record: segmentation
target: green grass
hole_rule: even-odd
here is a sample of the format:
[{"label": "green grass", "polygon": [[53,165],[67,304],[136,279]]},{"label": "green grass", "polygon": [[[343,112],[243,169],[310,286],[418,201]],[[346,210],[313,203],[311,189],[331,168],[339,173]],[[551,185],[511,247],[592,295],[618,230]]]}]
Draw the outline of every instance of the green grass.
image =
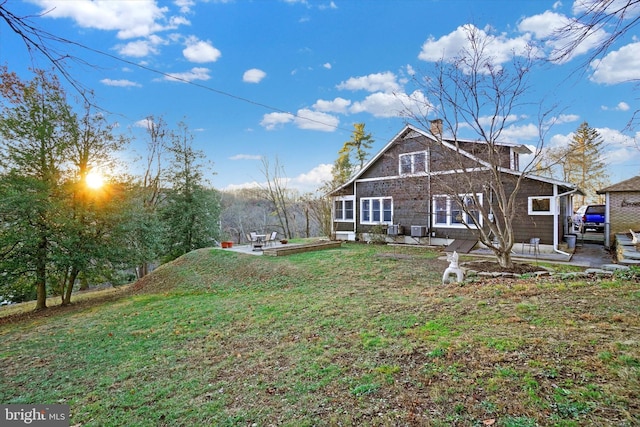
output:
[{"label": "green grass", "polygon": [[71,425],[96,426],[397,425],[478,426],[491,419],[496,426],[575,426],[598,425],[631,426],[640,424],[640,318],[640,283],[627,281],[589,280],[492,280],[441,286],[441,274],[448,264],[436,250],[347,243],[342,248],[280,257],[258,257],[214,250],[195,251],[163,267],[115,297],[83,301],[70,308],[0,324],[0,403],[65,403],[71,406]]}]

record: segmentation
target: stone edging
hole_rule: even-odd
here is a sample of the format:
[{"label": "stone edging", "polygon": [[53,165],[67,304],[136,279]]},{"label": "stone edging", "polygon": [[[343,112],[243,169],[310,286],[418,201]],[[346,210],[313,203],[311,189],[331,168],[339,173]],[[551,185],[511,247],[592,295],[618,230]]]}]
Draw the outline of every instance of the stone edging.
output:
[{"label": "stone edging", "polygon": [[554,276],[563,279],[587,278],[593,275],[605,277],[613,276],[614,272],[620,270],[626,271],[631,269],[627,266],[616,264],[609,264],[603,265],[599,268],[589,268],[582,272],[558,273],[550,269],[542,267],[540,271],[530,273],[520,274],[505,272],[485,272],[473,270],[472,265],[474,261],[462,263],[461,266],[465,276],[465,280],[476,277],[501,278],[521,278],[528,277],[535,278],[549,276]]}]

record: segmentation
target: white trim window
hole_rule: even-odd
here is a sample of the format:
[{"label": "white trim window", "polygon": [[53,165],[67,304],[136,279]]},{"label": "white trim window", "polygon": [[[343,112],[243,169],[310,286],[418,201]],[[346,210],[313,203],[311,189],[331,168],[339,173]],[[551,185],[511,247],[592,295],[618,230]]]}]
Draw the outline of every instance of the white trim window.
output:
[{"label": "white trim window", "polygon": [[555,211],[555,196],[533,196],[528,198],[528,215],[553,215]]},{"label": "white trim window", "polygon": [[416,174],[423,173],[427,171],[427,151],[419,151],[421,152],[416,152],[401,154],[399,156],[399,167],[400,175],[411,175]]},{"label": "white trim window", "polygon": [[482,193],[476,193],[475,198],[466,194],[459,195],[459,199],[465,206],[465,210],[461,207],[458,201],[454,200],[451,196],[445,195],[437,195],[433,197],[433,227],[464,228],[477,228],[476,223],[482,225],[482,218],[475,204],[476,199],[481,205],[483,202]]},{"label": "white trim window", "polygon": [[393,214],[393,202],[391,197],[379,197],[375,198],[360,198],[360,209],[361,215],[360,222],[363,224],[392,224]]},{"label": "white trim window", "polygon": [[352,196],[348,197],[338,198],[334,199],[334,220],[340,222],[354,222],[355,217],[355,213],[354,209],[355,205],[355,198]]}]

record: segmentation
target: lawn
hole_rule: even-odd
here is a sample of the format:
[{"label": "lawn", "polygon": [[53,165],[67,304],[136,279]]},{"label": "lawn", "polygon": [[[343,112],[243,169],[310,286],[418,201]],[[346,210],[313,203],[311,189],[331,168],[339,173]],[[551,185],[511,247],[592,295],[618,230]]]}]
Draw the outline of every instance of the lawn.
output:
[{"label": "lawn", "polygon": [[438,251],[420,248],[345,243],[342,248],[280,257],[259,257],[209,249],[196,251],[160,268],[122,293],[47,314],[2,321],[0,328],[0,403],[63,403],[71,406],[71,426],[236,426],[304,425],[538,426],[640,426],[640,282],[621,278],[569,281],[557,279],[489,279],[469,283],[440,285],[441,275],[447,265]]}]

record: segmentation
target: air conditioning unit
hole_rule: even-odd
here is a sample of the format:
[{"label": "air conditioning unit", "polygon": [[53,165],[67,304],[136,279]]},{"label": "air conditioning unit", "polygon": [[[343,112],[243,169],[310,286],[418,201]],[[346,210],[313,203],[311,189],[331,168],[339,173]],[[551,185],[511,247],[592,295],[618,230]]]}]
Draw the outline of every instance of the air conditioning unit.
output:
[{"label": "air conditioning unit", "polygon": [[427,227],[425,226],[416,226],[412,225],[411,228],[411,236],[414,237],[426,237],[427,235]]},{"label": "air conditioning unit", "polygon": [[387,235],[394,236],[403,235],[404,233],[404,228],[402,225],[396,224],[398,225],[389,225],[387,229]]}]

